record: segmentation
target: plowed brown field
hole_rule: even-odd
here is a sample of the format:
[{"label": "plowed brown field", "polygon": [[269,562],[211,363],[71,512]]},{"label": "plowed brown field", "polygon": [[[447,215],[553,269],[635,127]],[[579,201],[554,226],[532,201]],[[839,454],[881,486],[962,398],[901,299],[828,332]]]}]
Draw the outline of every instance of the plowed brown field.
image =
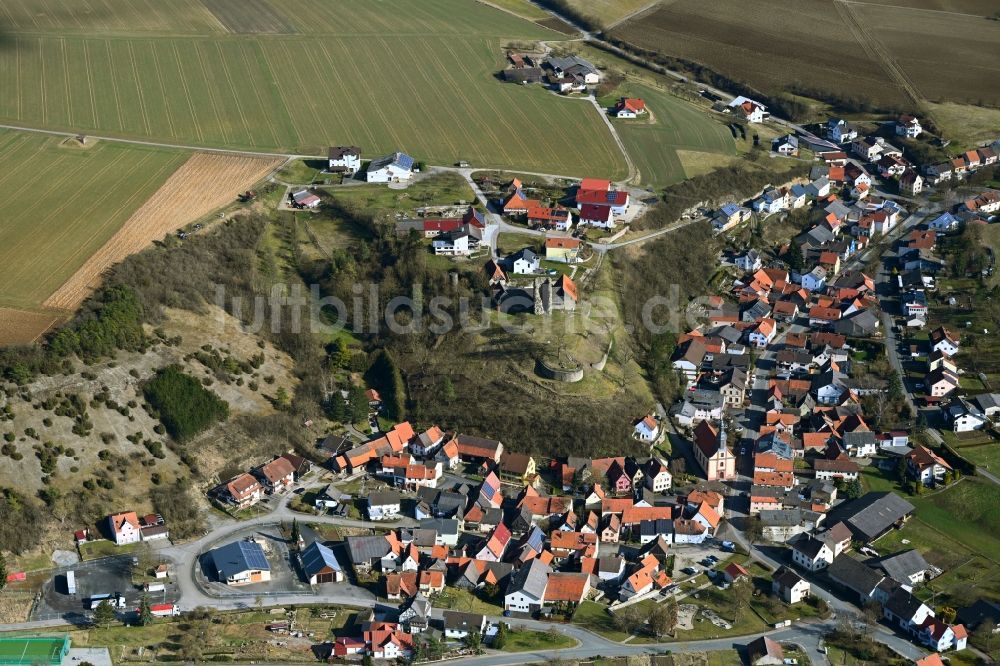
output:
[{"label": "plowed brown field", "polygon": [[234,200],[238,193],[249,189],[279,164],[282,160],[246,156],[199,153],[194,155],[165,181],[163,185],[128,219],[121,228],[60,287],[43,302],[45,307],[73,310],[99,285],[101,276],[106,269],[130,255],[143,249],[152,242]]},{"label": "plowed brown field", "polygon": [[0,345],[7,345],[28,344],[38,339],[52,326],[66,317],[51,313],[43,313],[0,307]]}]

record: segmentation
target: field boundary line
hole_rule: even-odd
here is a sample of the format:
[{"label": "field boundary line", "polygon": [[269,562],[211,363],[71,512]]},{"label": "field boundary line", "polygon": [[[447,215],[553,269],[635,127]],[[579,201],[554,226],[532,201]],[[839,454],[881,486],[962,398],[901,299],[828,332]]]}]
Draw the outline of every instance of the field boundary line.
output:
[{"label": "field boundary line", "polygon": [[170,135],[177,136],[172,119],[169,105],[166,101],[168,97],[168,92],[164,82],[162,71],[159,60],[159,54],[154,44],[146,43],[151,53],[159,87],[163,102],[163,110],[167,123]]},{"label": "field boundary line", "polygon": [[844,20],[855,39],[866,53],[877,62],[889,77],[911,98],[914,103],[933,119],[933,115],[929,109],[926,99],[887,49],[869,33],[862,18],[857,13],[853,5],[845,0],[834,0],[834,5],[838,12]]},{"label": "field boundary line", "polygon": [[[62,174],[50,180],[44,179],[48,186],[47,194],[51,192],[61,190],[65,182],[73,177],[73,170],[65,167],[66,156],[60,156],[51,161],[51,168],[62,169]],[[122,152],[112,160],[103,165],[100,169],[92,170],[87,180],[81,183],[81,187],[88,187],[99,181],[108,171],[115,168],[124,157],[126,153]],[[66,207],[73,204],[73,199],[66,197],[62,204],[50,211],[48,215],[36,219],[43,227],[53,216],[61,214]],[[46,235],[49,240],[57,242],[66,235],[72,233],[73,229],[71,225],[65,225],[54,235]],[[16,251],[25,243],[34,239],[26,236],[7,247],[8,251]],[[33,266],[22,266],[20,270],[4,275],[13,281],[20,276],[26,270],[33,269]],[[24,186],[18,189],[13,195],[16,196],[35,185],[35,181],[27,181]],[[149,157],[147,154],[139,165],[144,164]]]},{"label": "field boundary line", "polygon": [[64,72],[64,92],[67,106],[68,118],[70,125],[75,125],[73,110],[73,104],[71,90],[71,74],[68,60],[66,38],[61,36],[59,43],[62,57],[62,61]]},{"label": "field boundary line", "polygon": [[[185,144],[180,144],[132,139],[96,134],[85,134],[88,138],[111,142],[142,146],[199,152],[262,157],[301,158],[326,158],[321,155],[310,155],[287,153],[222,148]],[[6,124],[0,124],[0,129],[27,132],[31,132],[56,136],[74,138],[80,135],[80,133],[45,129],[26,126]]]},{"label": "field boundary line", "polygon": [[[252,89],[260,109],[264,111],[264,117],[268,120],[266,124],[273,140],[273,145],[281,145],[281,141],[278,136],[271,113],[268,111],[268,107],[261,96],[260,87],[255,84],[248,86]],[[253,73],[249,65],[251,61],[246,52],[246,48],[247,42],[239,42],[239,51],[242,56],[242,65],[246,71],[247,81],[253,81]]]},{"label": "field boundary line", "polygon": [[212,84],[211,70],[206,67],[206,61],[203,53],[198,44],[192,42],[192,50],[196,55],[199,72],[206,85],[207,95],[216,118],[223,140],[227,143],[231,142],[230,135],[227,129],[227,123],[221,121],[229,116],[220,112],[219,108],[222,104],[221,99],[217,99],[217,87]]},{"label": "field boundary line", "polygon": [[93,81],[90,53],[89,52],[89,41],[85,39],[81,41],[84,54],[84,59],[91,105],[93,113],[94,126],[97,127],[101,125],[99,109],[96,100],[96,88]]},{"label": "field boundary line", "polygon": [[184,70],[184,66],[177,47],[178,41],[172,41],[171,46],[177,70],[182,86],[190,113],[192,122],[199,141],[204,141],[204,135],[196,112],[194,106],[187,79]]},{"label": "field boundary line", "polygon": [[[106,222],[87,239],[87,243],[110,226],[114,227],[109,237],[113,236],[129,218],[123,218],[117,225],[112,224],[124,210],[131,208],[133,212],[139,208],[151,194],[147,194],[149,186],[157,180],[163,182],[184,163],[176,164],[172,161],[166,161],[157,169],[148,171],[149,176],[140,187],[135,188],[134,193],[108,216]],[[63,260],[57,268],[61,270],[69,263],[79,257],[80,252],[84,249],[82,242],[77,250],[69,257]],[[112,191],[109,187],[107,193],[87,208],[87,212],[93,211],[111,195]],[[137,167],[145,164],[154,156],[150,154],[144,157]],[[81,263],[85,263],[89,257],[84,257]],[[51,295],[49,293],[42,302]]]},{"label": "field boundary line", "polygon": [[235,85],[224,53],[221,40],[215,42],[216,50],[228,86],[232,94],[241,121],[246,132],[248,142],[254,145],[254,136],[243,109],[243,104]]},{"label": "field boundary line", "polygon": [[104,40],[105,51],[108,59],[108,67],[111,77],[112,87],[115,99],[115,105],[117,112],[119,128],[124,132],[126,130],[122,113],[122,107],[120,99],[117,81],[118,77],[115,72],[114,59],[111,49],[111,40]]},{"label": "field boundary line", "polygon": [[[341,69],[336,66],[336,61],[332,56],[325,40],[320,40],[320,47],[340,90],[341,89],[347,89],[344,78],[341,75]],[[348,105],[357,120],[359,126],[364,128],[364,132],[368,135],[369,145],[376,145],[376,143],[373,132],[369,124],[365,122],[360,112],[360,105]],[[324,78],[324,86],[329,88]]]},{"label": "field boundary line", "polygon": [[136,92],[139,103],[139,108],[146,134],[151,134],[150,124],[146,108],[145,98],[142,88],[142,78],[139,73],[133,46],[133,40],[127,40],[127,44],[130,64],[135,82]]}]

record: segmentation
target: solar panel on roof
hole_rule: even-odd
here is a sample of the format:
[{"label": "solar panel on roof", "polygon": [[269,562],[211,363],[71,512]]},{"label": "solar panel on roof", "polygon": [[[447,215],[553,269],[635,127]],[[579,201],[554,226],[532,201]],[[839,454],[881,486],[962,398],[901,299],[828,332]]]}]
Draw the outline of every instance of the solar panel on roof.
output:
[{"label": "solar panel on roof", "polygon": [[395,163],[400,167],[407,170],[411,169],[414,163],[414,159],[410,156],[403,153],[397,153]]},{"label": "solar panel on roof", "polygon": [[240,550],[247,564],[251,569],[264,570],[269,570],[269,565],[262,549],[258,544],[251,542],[240,542]]}]

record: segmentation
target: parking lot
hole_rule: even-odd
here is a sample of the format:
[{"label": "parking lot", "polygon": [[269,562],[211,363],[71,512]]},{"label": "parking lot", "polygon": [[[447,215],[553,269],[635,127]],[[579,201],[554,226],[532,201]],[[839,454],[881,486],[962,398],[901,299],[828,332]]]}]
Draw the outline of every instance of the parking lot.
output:
[{"label": "parking lot", "polygon": [[[148,597],[151,603],[175,602],[179,596],[176,586],[171,580],[156,581],[164,583],[165,590],[148,593],[132,583],[133,558],[127,554],[93,560],[57,569],[42,587],[39,599],[32,612],[32,620],[73,615],[90,611],[90,599],[96,595],[120,593],[125,598],[126,608],[135,610],[144,595]],[[73,571],[76,583],[76,594],[67,592],[67,571]]]},{"label": "parking lot", "polygon": [[[733,552],[726,552],[721,547],[721,543],[708,542],[700,545],[677,545],[672,548],[672,552],[675,558],[674,563],[674,580],[682,580],[701,573],[708,569],[718,568],[719,563],[724,561],[731,556]],[[710,557],[715,557],[717,561],[708,566],[706,560]],[[687,573],[684,570],[690,568],[696,570],[697,574]]]}]

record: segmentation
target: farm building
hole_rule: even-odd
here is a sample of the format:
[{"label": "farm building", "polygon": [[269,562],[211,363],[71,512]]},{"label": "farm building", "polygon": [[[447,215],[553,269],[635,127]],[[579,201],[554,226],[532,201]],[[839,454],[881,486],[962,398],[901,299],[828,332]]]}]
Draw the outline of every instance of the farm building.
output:
[{"label": "farm building", "polygon": [[71,644],[69,636],[53,637],[34,637],[0,638],[0,664],[7,665],[15,665],[34,666],[39,664],[58,665],[62,664],[69,652]]},{"label": "farm building", "polygon": [[304,549],[301,555],[302,568],[306,578],[311,585],[334,582],[340,582],[344,580],[343,568],[330,548],[317,541]]},{"label": "farm building", "polygon": [[302,208],[317,208],[321,202],[320,198],[308,190],[306,189],[295,192],[291,195],[292,203],[295,207]]},{"label": "farm building", "polygon": [[400,152],[396,152],[392,154],[374,159],[369,165],[366,175],[366,182],[384,183],[406,181],[412,177],[414,168],[415,160],[410,156]]},{"label": "farm building", "polygon": [[213,550],[210,556],[214,565],[219,581],[232,586],[264,582],[270,581],[271,577],[270,565],[261,546],[254,541],[237,541]]}]

